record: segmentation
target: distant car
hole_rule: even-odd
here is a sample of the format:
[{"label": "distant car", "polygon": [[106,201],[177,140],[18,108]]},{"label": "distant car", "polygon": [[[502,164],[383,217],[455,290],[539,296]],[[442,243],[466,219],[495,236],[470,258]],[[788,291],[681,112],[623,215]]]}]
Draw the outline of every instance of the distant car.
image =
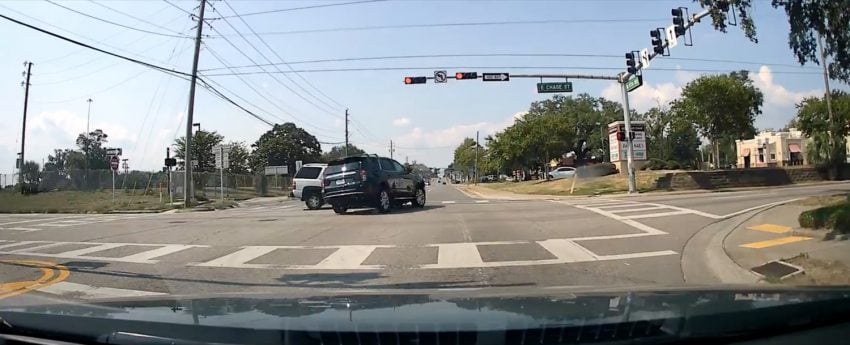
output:
[{"label": "distant car", "polygon": [[426,202],[425,183],[420,175],[409,171],[401,164],[390,158],[364,154],[360,156],[353,156],[329,162],[328,166],[324,172],[324,197],[327,203],[331,204],[336,213],[343,214],[350,208],[363,207],[376,207],[380,213],[388,213],[393,206],[398,206],[410,200],[417,207],[424,207]]},{"label": "distant car", "polygon": [[575,168],[571,167],[560,167],[556,169],[549,172],[548,175],[550,179],[557,179],[572,178],[575,174]]},{"label": "distant car", "polygon": [[293,178],[292,185],[292,193],[294,197],[304,202],[308,208],[312,210],[319,209],[325,203],[322,194],[322,175],[327,166],[326,164],[314,164],[305,164],[298,170]]}]

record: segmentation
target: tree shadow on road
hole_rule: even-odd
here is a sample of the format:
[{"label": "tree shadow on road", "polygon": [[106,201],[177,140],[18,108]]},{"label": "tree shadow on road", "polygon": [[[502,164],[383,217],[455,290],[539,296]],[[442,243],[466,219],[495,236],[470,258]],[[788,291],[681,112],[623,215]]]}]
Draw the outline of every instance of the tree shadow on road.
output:
[{"label": "tree shadow on road", "polygon": [[73,261],[62,264],[71,272],[134,279],[146,279],[165,282],[175,282],[209,284],[228,286],[263,287],[342,288],[391,289],[427,289],[450,288],[478,288],[501,287],[534,286],[535,283],[492,284],[473,280],[438,281],[392,283],[385,281],[393,278],[380,272],[325,273],[284,274],[276,279],[278,283],[243,282],[190,278],[164,277],[159,275],[112,270],[101,270],[111,263],[84,261]]}]

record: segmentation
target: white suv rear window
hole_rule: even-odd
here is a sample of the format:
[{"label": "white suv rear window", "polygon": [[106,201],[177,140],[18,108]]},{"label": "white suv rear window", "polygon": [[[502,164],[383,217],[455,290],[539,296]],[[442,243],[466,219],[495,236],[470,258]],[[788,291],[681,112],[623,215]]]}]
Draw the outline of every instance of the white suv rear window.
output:
[{"label": "white suv rear window", "polygon": [[303,167],[296,173],[295,178],[306,179],[316,179],[318,178],[320,173],[321,173],[322,168],[318,167]]}]

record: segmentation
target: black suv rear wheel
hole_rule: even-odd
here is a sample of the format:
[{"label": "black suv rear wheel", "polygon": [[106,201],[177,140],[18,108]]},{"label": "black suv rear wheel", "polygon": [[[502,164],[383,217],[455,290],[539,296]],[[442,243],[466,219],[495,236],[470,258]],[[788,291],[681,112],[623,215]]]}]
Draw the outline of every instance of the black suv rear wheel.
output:
[{"label": "black suv rear wheel", "polygon": [[391,208],[393,200],[388,191],[387,188],[383,187],[378,194],[378,197],[376,201],[377,205],[376,206],[380,213],[388,213]]},{"label": "black suv rear wheel", "polygon": [[426,200],[426,196],[424,188],[419,187],[416,191],[414,196],[413,205],[417,207],[422,208],[425,206]]},{"label": "black suv rear wheel", "polygon": [[334,212],[338,214],[343,214],[347,212],[348,206],[343,204],[334,204],[333,207]]}]

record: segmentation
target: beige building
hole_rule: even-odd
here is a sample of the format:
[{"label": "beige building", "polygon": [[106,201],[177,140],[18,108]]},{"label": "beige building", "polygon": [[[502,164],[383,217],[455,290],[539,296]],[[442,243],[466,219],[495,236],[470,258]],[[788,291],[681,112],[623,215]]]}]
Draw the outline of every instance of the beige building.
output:
[{"label": "beige building", "polygon": [[756,135],[753,139],[736,141],[737,155],[737,168],[764,167],[803,165],[808,164],[805,155],[807,142],[808,140],[801,131],[792,128],[787,131],[780,132],[774,131],[764,131]]}]

